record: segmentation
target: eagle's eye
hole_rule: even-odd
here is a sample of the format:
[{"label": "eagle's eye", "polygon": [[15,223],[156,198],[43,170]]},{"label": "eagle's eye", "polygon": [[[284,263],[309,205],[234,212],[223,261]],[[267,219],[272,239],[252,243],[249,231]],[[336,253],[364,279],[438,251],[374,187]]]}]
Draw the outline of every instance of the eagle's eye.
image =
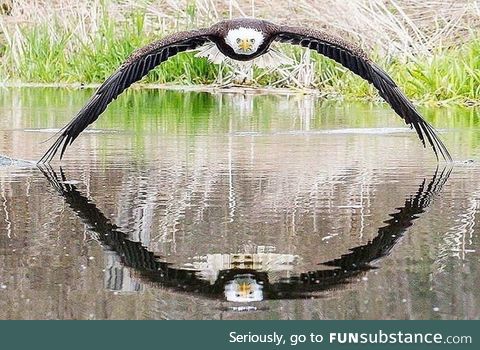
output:
[{"label": "eagle's eye", "polygon": [[241,41],[241,39],[239,38],[236,39],[237,44],[239,44]]},{"label": "eagle's eye", "polygon": [[255,43],[255,39],[253,38],[251,38],[250,41],[253,45]]}]

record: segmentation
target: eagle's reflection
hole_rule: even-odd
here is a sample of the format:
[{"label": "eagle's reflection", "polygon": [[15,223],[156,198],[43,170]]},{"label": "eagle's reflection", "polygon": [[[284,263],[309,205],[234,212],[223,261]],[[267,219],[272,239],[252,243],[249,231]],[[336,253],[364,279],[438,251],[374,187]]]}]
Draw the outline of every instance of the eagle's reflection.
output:
[{"label": "eagle's reflection", "polygon": [[[115,256],[120,259],[122,265],[134,269],[141,278],[169,289],[186,293],[194,293],[201,296],[224,299],[234,302],[250,302],[268,299],[286,299],[312,297],[322,297],[322,292],[351,282],[370,269],[374,268],[371,263],[387,255],[412,224],[430,204],[433,197],[439,193],[450,175],[451,169],[436,170],[429,182],[424,179],[417,191],[406,200],[404,206],[397,209],[378,231],[378,235],[366,244],[352,248],[350,252],[338,258],[323,263],[324,269],[309,271],[273,282],[269,282],[269,270],[261,270],[254,264],[252,255],[245,255],[227,266],[213,274],[207,272],[205,266],[197,265],[190,269],[173,267],[170,263],[161,260],[140,243],[133,241],[115,225],[110,222],[97,207],[77,190],[76,186],[66,180],[64,173],[60,169],[60,179],[51,167],[42,166],[41,169],[49,181],[68,204],[95,235],[96,239]],[[272,254],[270,258],[274,257],[288,268],[295,256],[284,254]]]}]

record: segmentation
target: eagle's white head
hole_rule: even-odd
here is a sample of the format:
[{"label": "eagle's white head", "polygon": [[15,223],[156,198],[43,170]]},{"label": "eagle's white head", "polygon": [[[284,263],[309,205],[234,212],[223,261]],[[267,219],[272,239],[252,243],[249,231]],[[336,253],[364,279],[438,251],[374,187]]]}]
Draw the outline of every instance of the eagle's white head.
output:
[{"label": "eagle's white head", "polygon": [[233,49],[236,54],[243,55],[250,55],[256,52],[260,46],[264,41],[264,36],[261,31],[251,28],[240,27],[240,28],[233,29],[229,30],[227,35],[225,38],[225,42]]}]

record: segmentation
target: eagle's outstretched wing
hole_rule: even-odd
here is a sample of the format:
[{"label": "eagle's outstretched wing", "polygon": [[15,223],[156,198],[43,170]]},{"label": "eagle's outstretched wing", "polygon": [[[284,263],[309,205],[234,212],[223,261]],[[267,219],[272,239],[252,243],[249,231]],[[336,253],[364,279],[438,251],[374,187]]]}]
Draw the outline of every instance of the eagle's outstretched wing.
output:
[{"label": "eagle's outstretched wing", "polygon": [[424,120],[411,102],[387,73],[377,65],[369,59],[365,52],[355,45],[350,44],[339,38],[320,31],[299,27],[279,26],[274,40],[287,43],[298,45],[312,49],[327,57],[332,59],[341,64],[373,85],[379,92],[381,97],[385,99],[399,116],[411,127],[415,129],[424,146],[425,146],[425,137],[432,147],[438,160],[438,152],[446,160],[451,161],[451,157],[445,146],[439,138],[430,124]]},{"label": "eagle's outstretched wing", "polygon": [[94,122],[105,109],[110,102],[115,99],[129,86],[143,77],[151,70],[161,63],[178,53],[188,50],[197,48],[210,40],[213,34],[210,28],[191,31],[179,32],[152,43],[135,51],[120,67],[117,71],[110,76],[98,89],[87,103],[78,113],[71,122],[66,125],[60,132],[61,134],[40,160],[39,163],[48,163],[55,155],[61,147],[60,159],[62,158],[67,146],[71,144],[88,125]]}]

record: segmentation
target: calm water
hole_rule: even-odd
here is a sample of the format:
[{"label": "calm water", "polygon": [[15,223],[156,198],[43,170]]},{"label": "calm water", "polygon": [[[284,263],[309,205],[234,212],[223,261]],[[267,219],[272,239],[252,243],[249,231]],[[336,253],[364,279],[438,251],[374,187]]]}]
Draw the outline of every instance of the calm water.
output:
[{"label": "calm water", "polygon": [[92,92],[55,89],[3,89],[0,95],[0,318],[109,319],[420,319],[432,318],[473,319],[480,318],[480,182],[480,110],[455,108],[421,109],[428,119],[437,127],[455,159],[454,167],[438,168],[432,151],[423,149],[416,136],[384,105],[327,102],[306,96],[270,96],[171,92],[148,90],[130,92],[115,102],[93,127],[73,144],[62,163],[54,162],[51,168],[38,169],[29,161],[38,160],[49,144],[41,143],[71,119]]}]

